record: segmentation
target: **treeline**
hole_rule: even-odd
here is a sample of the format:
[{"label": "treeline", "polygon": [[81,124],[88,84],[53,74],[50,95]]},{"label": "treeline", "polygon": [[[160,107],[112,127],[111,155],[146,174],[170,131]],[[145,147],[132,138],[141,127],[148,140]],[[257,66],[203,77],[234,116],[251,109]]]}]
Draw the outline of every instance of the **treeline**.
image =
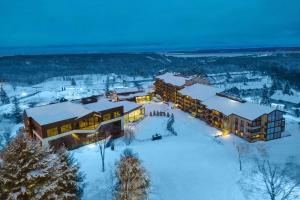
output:
[{"label": "treeline", "polygon": [[21,56],[0,57],[0,79],[8,82],[30,84],[38,83],[48,78],[59,76],[67,76],[94,73],[104,74],[111,73],[122,74],[132,76],[152,76],[162,69],[179,72],[186,74],[197,74],[216,73],[232,71],[255,70],[267,73],[279,79],[290,81],[291,85],[299,87],[300,83],[299,74],[300,76],[300,53],[279,53],[266,56],[257,57],[251,56],[229,57],[179,57],[167,56],[159,54],[149,53],[143,53],[139,54],[88,54],[66,55]]}]

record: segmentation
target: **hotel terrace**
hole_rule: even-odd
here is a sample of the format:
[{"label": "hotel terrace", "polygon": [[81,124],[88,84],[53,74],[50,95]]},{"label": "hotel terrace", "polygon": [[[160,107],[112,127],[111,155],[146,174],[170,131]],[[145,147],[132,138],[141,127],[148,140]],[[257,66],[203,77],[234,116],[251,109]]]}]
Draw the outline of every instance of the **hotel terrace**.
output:
[{"label": "hotel terrace", "polygon": [[133,122],[139,120],[144,117],[144,107],[133,102],[125,101],[113,102],[106,100],[99,100],[94,97],[84,99],[80,102],[66,102],[47,105],[28,109],[24,111],[24,119],[25,129],[29,136],[29,137],[40,140],[42,145],[45,146],[51,145],[55,148],[58,148],[63,145],[69,149],[74,149],[87,144],[92,143],[107,137],[116,138],[123,135],[124,123]]},{"label": "hotel terrace", "polygon": [[211,86],[201,78],[193,79],[183,77],[171,73],[167,73],[156,77],[155,88],[155,92],[162,97],[163,100],[173,102],[177,107],[206,122],[210,125],[222,130],[224,134],[233,133],[251,142],[259,140],[270,140],[282,137],[282,133],[285,127],[285,121],[283,117],[283,112],[270,107],[243,101],[226,95],[218,88]]}]

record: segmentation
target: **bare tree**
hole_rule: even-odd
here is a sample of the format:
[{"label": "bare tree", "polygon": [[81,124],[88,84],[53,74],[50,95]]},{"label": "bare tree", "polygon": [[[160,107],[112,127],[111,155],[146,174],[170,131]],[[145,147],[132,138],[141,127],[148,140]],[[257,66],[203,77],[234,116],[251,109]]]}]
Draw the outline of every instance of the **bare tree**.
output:
[{"label": "bare tree", "polygon": [[285,164],[276,164],[271,162],[266,158],[262,159],[255,159],[255,170],[253,170],[245,181],[242,181],[242,187],[246,193],[251,196],[260,195],[260,197],[254,197],[255,199],[263,197],[272,200],[291,200],[300,198],[300,166],[294,163],[291,157]]},{"label": "bare tree", "polygon": [[124,138],[126,145],[130,145],[134,138],[134,127],[129,124],[128,123],[124,130]]},{"label": "bare tree", "polygon": [[99,148],[99,150],[101,158],[101,166],[102,172],[105,172],[105,150],[110,137],[109,138],[109,133],[106,131],[104,131],[103,134],[99,133],[97,133],[97,142],[96,142]]},{"label": "bare tree", "polygon": [[239,166],[239,170],[242,171],[242,158],[249,152],[249,148],[248,144],[242,143],[234,143],[234,145],[236,148],[238,155]]}]

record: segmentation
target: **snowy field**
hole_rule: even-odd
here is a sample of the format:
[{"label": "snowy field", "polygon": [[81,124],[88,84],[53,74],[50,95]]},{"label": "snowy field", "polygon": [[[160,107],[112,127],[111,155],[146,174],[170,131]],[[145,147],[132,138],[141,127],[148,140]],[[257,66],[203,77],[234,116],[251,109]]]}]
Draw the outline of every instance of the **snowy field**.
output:
[{"label": "snowy field", "polygon": [[[115,147],[115,152],[107,148],[106,155],[106,173],[101,172],[100,154],[97,145],[92,144],[73,151],[75,157],[79,162],[81,166],[81,170],[86,174],[87,187],[85,188],[84,199],[88,200],[105,199],[106,191],[105,186],[109,185],[109,176],[114,167],[114,163],[125,148],[128,147],[138,154],[144,165],[150,174],[152,184],[150,200],[180,200],[185,199],[194,200],[198,199],[213,200],[241,200],[245,199],[239,183],[244,174],[239,171],[238,155],[235,144],[246,144],[249,148],[249,157],[256,154],[257,148],[264,148],[269,154],[271,159],[277,162],[283,162],[290,156],[295,156],[295,160],[300,164],[300,133],[299,124],[291,119],[287,119],[287,131],[291,136],[276,140],[267,142],[248,143],[235,136],[231,135],[217,138],[218,130],[207,125],[200,120],[192,117],[188,114],[177,109],[173,109],[167,104],[150,102],[152,103],[145,104],[146,109],[146,113],[156,110],[166,111],[174,114],[175,118],[174,128],[178,132],[178,136],[170,136],[166,128],[167,118],[164,117],[148,116],[145,119],[134,125],[136,138],[132,144],[126,146],[122,138],[119,139]],[[156,141],[151,141],[150,137],[156,133],[163,135],[162,140]],[[246,156],[243,161],[247,166],[250,161]]]}]

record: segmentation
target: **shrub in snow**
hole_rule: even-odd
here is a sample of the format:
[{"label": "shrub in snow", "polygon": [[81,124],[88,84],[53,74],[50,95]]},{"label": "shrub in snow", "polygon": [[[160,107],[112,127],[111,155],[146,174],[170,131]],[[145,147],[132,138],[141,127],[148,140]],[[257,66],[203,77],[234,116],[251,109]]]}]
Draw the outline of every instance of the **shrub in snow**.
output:
[{"label": "shrub in snow", "polygon": [[0,185],[2,189],[0,195],[0,199],[34,199],[38,200],[51,199],[63,199],[68,200],[79,199],[83,186],[83,174],[78,173],[79,167],[69,155],[67,151],[63,149],[55,153],[50,149],[46,149],[41,146],[38,141],[33,141],[20,134],[6,147],[1,156],[3,164],[0,168]]},{"label": "shrub in snow", "polygon": [[147,199],[149,191],[150,185],[150,180],[147,173],[145,169],[141,164],[141,162],[137,156],[137,155],[133,153],[130,149],[125,149],[122,155],[120,161],[116,165],[116,175],[115,196],[114,194],[116,200],[143,200]]}]

